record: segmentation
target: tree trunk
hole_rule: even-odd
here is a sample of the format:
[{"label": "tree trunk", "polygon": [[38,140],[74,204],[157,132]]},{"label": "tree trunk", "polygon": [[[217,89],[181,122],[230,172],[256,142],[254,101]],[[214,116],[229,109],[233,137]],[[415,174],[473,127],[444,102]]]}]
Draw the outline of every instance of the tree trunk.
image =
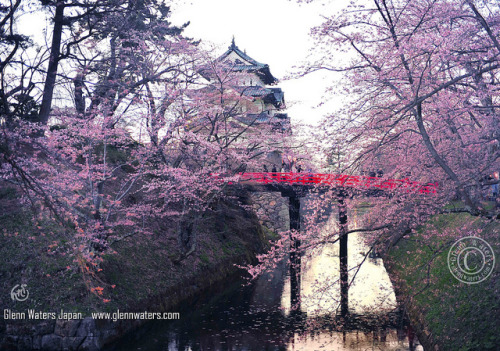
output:
[{"label": "tree trunk", "polygon": [[422,136],[424,144],[436,162],[445,172],[451,179],[456,185],[457,190],[460,195],[464,198],[467,206],[469,206],[472,213],[477,213],[477,206],[464,188],[458,177],[448,165],[445,161],[438,153],[431,141],[424,124],[422,114],[422,108],[421,103],[419,103],[416,110],[414,113],[418,128]]},{"label": "tree trunk", "polygon": [[83,94],[84,82],[84,78],[83,74],[79,73],[74,79],[73,81],[75,89],[74,95],[75,101],[75,108],[77,112],[82,116],[85,112],[85,100]]},{"label": "tree trunk", "polygon": [[60,52],[62,36],[64,16],[64,0],[57,0],[54,20],[54,24],[51,48],[49,61],[40,110],[39,117],[39,121],[43,124],[47,124],[50,116],[51,107],[56,79],[58,66],[60,57]]}]

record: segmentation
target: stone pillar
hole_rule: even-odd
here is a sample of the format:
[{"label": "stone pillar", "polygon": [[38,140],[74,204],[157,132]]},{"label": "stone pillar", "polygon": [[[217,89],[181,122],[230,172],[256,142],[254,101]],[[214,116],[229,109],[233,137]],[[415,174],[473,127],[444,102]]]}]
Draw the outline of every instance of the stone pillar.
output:
[{"label": "stone pillar", "polygon": [[283,232],[289,230],[289,203],[288,198],[284,198],[278,193],[271,193],[259,192],[257,193],[252,193],[251,196],[253,208],[259,220],[260,224],[269,230],[275,233]]},{"label": "stone pillar", "polygon": [[345,318],[348,314],[348,268],[348,250],[347,217],[347,211],[345,202],[345,198],[346,194],[342,190],[339,194],[338,204],[339,204],[339,250],[340,270],[341,316]]},{"label": "stone pillar", "polygon": [[[301,263],[301,256],[299,251],[300,244],[300,240],[296,239],[291,236],[290,245],[290,270],[291,302],[291,306],[297,306],[296,312],[300,314],[300,285]],[[290,226],[290,230],[298,232],[300,231],[300,197],[296,194],[289,197],[289,208]]]}]

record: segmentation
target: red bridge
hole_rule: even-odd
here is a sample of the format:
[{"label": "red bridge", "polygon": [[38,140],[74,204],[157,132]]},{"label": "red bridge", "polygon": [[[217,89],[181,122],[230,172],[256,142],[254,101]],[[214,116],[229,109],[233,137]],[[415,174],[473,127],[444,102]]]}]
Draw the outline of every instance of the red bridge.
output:
[{"label": "red bridge", "polygon": [[[359,190],[366,190],[371,189],[375,190],[398,191],[409,193],[432,194],[437,193],[438,183],[423,183],[411,180],[407,178],[401,179],[386,179],[378,177],[360,176],[337,174],[291,173],[293,172],[284,173],[264,172],[248,172],[236,174],[235,176],[226,178],[230,183],[234,181],[238,183],[250,185],[292,185],[353,188]],[[223,178],[221,175],[213,174],[216,178]]]}]

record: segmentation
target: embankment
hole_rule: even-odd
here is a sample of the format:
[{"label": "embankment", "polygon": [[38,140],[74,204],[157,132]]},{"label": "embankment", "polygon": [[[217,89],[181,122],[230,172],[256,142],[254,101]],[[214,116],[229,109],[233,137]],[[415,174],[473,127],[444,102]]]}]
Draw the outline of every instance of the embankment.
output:
[{"label": "embankment", "polygon": [[[417,231],[403,238],[390,251],[384,261],[396,291],[397,298],[404,307],[416,332],[425,350],[500,350],[500,268],[498,264],[500,257],[500,223],[496,220],[488,220],[462,213],[437,215]],[[451,274],[448,264],[448,253],[451,247],[458,239],[467,236],[478,236],[490,244],[496,257],[496,264],[490,276],[485,280],[476,284],[467,284],[459,281]],[[471,260],[480,255],[478,250],[471,256],[470,266],[482,262]]]},{"label": "embankment", "polygon": [[[252,262],[257,253],[264,251],[267,240],[255,214],[233,202],[226,201],[218,204],[215,215],[203,217],[196,226],[196,249],[186,257],[179,256],[175,236],[176,224],[164,222],[160,229],[150,234],[135,234],[113,244],[114,253],[107,255],[101,265],[102,269],[92,281],[85,277],[64,245],[68,234],[49,221],[33,221],[31,214],[16,210],[3,211],[0,220],[3,231],[0,236],[0,292],[3,315],[0,324],[0,350],[98,350],[148,321],[144,320],[101,320],[91,318],[91,312],[176,312],[176,306],[238,271],[236,264],[243,265]],[[80,313],[83,319],[63,320],[50,317],[38,319],[29,318],[27,310],[58,315],[61,310],[67,313]],[[9,297],[13,288],[24,283],[30,296],[24,301],[14,301]],[[97,296],[89,291],[97,284],[102,289],[102,296]]]}]

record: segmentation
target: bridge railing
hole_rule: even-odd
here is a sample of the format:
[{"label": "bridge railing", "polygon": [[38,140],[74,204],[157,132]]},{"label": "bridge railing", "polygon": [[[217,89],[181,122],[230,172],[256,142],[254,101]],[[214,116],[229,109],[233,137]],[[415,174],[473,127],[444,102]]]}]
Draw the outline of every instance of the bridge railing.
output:
[{"label": "bridge railing", "polygon": [[283,172],[247,172],[236,175],[239,182],[264,184],[283,183],[294,185],[314,185],[336,187],[363,188],[369,188],[392,191],[393,190],[408,192],[416,192],[424,194],[433,194],[437,193],[438,183],[423,183],[411,180],[407,178],[401,179],[387,179],[376,177],[372,177],[357,175],[331,174],[303,173]]}]

